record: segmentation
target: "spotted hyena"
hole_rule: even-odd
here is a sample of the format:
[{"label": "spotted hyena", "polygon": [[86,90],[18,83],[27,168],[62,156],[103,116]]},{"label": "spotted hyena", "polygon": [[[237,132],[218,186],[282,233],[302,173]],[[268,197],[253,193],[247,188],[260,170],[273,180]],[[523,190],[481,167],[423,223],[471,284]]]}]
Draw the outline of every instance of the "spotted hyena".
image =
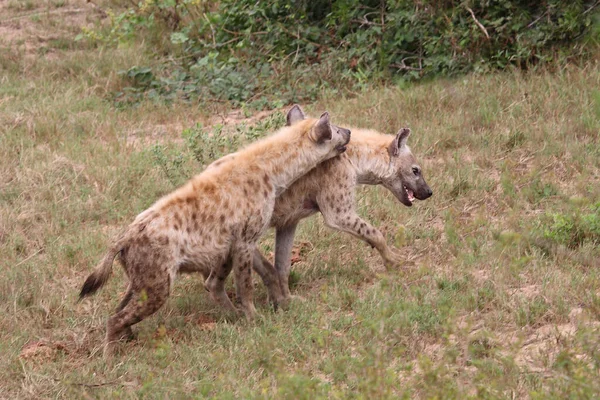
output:
[{"label": "spotted hyena", "polygon": [[[424,200],[432,196],[432,191],[424,179],[420,165],[408,146],[407,141],[411,131],[407,128],[400,129],[396,136],[379,133],[373,130],[352,128],[352,140],[349,144],[345,153],[337,157],[327,160],[299,179],[277,198],[270,225],[276,228],[275,268],[257,249],[254,259],[254,269],[260,275],[268,289],[270,299],[276,304],[286,303],[291,297],[288,284],[291,262],[290,257],[296,228],[299,221],[318,212],[322,214],[326,225],[334,229],[347,232],[363,240],[378,250],[386,265],[401,265],[403,259],[388,246],[382,233],[368,222],[359,217],[355,210],[354,197],[354,188],[359,184],[382,185],[392,192],[401,203],[410,207],[415,199]],[[304,118],[304,113],[288,114],[287,125],[293,125]],[[237,155],[233,153],[219,161],[220,163],[235,159]]]},{"label": "spotted hyena", "polygon": [[[331,124],[328,112],[317,119],[305,119],[247,147],[237,153],[235,162],[217,165],[192,178],[188,183],[158,201],[138,216],[108,251],[99,265],[84,283],[80,293],[80,299],[98,290],[109,278],[114,258],[118,255],[130,280],[126,293],[115,313],[107,322],[106,349],[108,353],[111,343],[131,334],[131,326],[157,311],[167,300],[173,282],[178,272],[202,272],[207,278],[204,285],[215,301],[232,311],[236,310],[225,292],[225,280],[233,267],[237,291],[243,311],[249,319],[256,313],[252,300],[251,271],[257,241],[269,226],[276,197],[301,176],[321,162],[344,152],[350,139],[350,131]],[[289,114],[294,115],[302,111],[295,105]]]},{"label": "spotted hyena", "polygon": [[[424,200],[432,196],[432,191],[426,182],[419,164],[406,143],[411,131],[406,128],[400,130],[396,136],[382,134],[372,130],[358,129],[352,128],[352,139],[345,153],[322,163],[298,180],[277,198],[270,225],[276,228],[275,268],[280,287],[276,287],[265,273],[273,268],[270,262],[260,254],[255,255],[255,270],[261,274],[271,296],[277,303],[286,303],[291,297],[288,282],[291,264],[291,253],[296,227],[300,220],[319,212],[323,215],[325,224],[331,228],[349,233],[363,240],[378,250],[386,265],[402,265],[403,259],[388,246],[382,232],[356,214],[354,199],[354,192],[356,184],[381,185],[390,190],[401,203],[410,207],[416,199]],[[278,297],[281,292],[282,298]]]}]

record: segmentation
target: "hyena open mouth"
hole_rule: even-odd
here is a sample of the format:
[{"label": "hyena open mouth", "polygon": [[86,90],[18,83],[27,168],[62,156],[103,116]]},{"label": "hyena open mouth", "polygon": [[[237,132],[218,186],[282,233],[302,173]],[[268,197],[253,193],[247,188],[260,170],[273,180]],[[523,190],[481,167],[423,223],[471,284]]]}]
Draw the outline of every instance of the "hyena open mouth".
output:
[{"label": "hyena open mouth", "polygon": [[403,187],[406,193],[408,199],[410,203],[414,202],[415,199],[414,192],[403,185]]}]

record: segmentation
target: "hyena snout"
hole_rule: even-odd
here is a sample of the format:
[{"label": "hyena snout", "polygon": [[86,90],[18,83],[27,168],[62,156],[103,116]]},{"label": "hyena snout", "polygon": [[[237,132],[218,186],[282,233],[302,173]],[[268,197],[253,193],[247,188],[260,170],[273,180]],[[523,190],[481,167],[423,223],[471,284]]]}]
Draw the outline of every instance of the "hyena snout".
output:
[{"label": "hyena snout", "polygon": [[350,140],[351,136],[351,130],[349,129],[344,128],[340,128],[340,131],[342,135],[345,140],[345,143],[348,144]]},{"label": "hyena snout", "polygon": [[343,153],[346,149],[346,147],[350,141],[351,137],[351,130],[344,128],[339,128],[339,132],[342,137],[343,141],[343,143],[338,146],[337,145],[337,150],[341,153]]},{"label": "hyena snout", "polygon": [[420,200],[424,200],[432,196],[433,192],[429,186],[425,183],[421,184],[418,189],[415,193],[415,197]]}]

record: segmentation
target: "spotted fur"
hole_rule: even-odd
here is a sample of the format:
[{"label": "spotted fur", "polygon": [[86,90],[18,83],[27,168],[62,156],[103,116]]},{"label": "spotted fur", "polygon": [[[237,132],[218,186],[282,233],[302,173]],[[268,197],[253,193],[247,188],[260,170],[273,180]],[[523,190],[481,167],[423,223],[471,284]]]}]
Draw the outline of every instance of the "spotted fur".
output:
[{"label": "spotted fur", "polygon": [[[109,250],[100,264],[84,283],[80,295],[80,299],[98,290],[107,280],[111,273],[113,260],[118,254],[130,281],[125,295],[116,312],[107,322],[106,353],[110,355],[111,343],[131,334],[131,327],[160,308],[166,301],[176,275],[181,272],[200,272],[206,277],[205,286],[214,300],[229,310],[237,311],[225,293],[224,283],[231,270],[234,270],[237,291],[243,312],[250,319],[255,313],[252,297],[250,270],[254,261],[257,241],[268,227],[271,218],[276,196],[320,162],[342,153],[350,138],[350,131],[331,124],[327,112],[318,119],[306,119],[298,106],[289,111],[292,116],[301,116],[296,123],[236,153],[235,162],[225,162],[208,169],[193,178],[186,184],[158,201],[138,216]],[[274,288],[274,299],[282,297]]]}]

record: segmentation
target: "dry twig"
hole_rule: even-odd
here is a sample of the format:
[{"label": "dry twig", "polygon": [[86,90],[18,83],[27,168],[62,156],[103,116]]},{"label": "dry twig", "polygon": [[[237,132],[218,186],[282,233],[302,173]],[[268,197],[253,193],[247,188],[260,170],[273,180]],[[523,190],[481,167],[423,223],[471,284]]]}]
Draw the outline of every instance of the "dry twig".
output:
[{"label": "dry twig", "polygon": [[464,7],[470,12],[470,13],[473,19],[476,24],[483,32],[488,40],[490,40],[490,37],[488,33],[486,28],[481,24],[475,16],[475,15],[472,9],[467,6]]}]

